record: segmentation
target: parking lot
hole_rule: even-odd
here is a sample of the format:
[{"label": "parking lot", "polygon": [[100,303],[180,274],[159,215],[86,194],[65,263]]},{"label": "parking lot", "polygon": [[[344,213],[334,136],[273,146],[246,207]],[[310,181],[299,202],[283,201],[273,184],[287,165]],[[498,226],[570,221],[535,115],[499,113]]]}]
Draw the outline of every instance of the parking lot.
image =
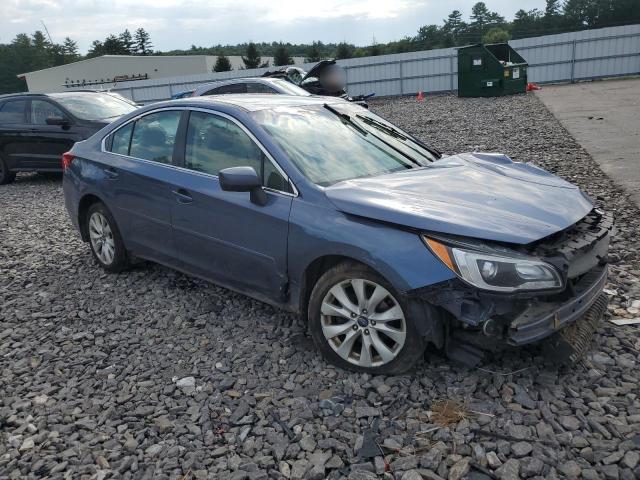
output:
[{"label": "parking lot", "polygon": [[[20,174],[13,185],[0,186],[0,392],[0,478],[144,478],[148,479],[371,478],[424,479],[539,478],[631,479],[640,477],[639,325],[615,326],[608,319],[640,317],[640,262],[637,235],[640,230],[640,210],[604,173],[534,95],[464,100],[448,94],[428,96],[423,103],[411,98],[372,101],[371,109],[448,154],[472,150],[504,152],[517,161],[530,161],[578,185],[616,216],[617,231],[611,250],[609,316],[604,320],[588,358],[572,368],[548,366],[537,347],[508,352],[474,369],[453,365],[433,351],[411,374],[393,377],[360,375],[331,367],[319,355],[295,317],[261,303],[155,265],[144,263],[125,273],[110,276],[99,269],[71,225],[63,204],[61,182],[33,174]],[[460,402],[450,419],[437,418],[431,413],[446,399]],[[375,436],[385,454],[365,455]]]}]

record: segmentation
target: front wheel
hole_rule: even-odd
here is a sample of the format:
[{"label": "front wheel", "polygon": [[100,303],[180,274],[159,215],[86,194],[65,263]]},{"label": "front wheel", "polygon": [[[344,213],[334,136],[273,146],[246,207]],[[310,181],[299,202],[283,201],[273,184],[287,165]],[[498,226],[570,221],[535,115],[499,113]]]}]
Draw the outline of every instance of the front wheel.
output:
[{"label": "front wheel", "polygon": [[127,253],[115,220],[104,204],[100,203],[95,203],[88,208],[86,222],[89,241],[92,253],[95,259],[100,265],[105,270],[112,273],[120,272],[126,268],[128,264]]},{"label": "front wheel", "polygon": [[13,182],[16,178],[16,174],[11,172],[7,164],[0,155],[0,185],[8,184]]},{"label": "front wheel", "polygon": [[308,308],[310,328],[316,346],[330,362],[342,368],[375,374],[398,374],[410,369],[424,353],[425,343],[417,331],[412,320],[405,315],[406,309],[402,298],[386,280],[366,266],[353,262],[346,262],[333,267],[320,277],[312,292]]}]

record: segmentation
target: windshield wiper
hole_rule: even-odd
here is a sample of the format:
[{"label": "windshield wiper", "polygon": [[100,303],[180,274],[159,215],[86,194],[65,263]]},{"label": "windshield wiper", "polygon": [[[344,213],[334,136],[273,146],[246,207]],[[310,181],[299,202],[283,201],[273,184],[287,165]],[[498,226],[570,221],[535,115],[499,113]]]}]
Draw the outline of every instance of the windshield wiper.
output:
[{"label": "windshield wiper", "polygon": [[325,103],[324,108],[331,112],[350,125],[355,129],[365,136],[367,136],[369,132],[353,121],[353,119],[347,114],[341,112],[330,105]]},{"label": "windshield wiper", "polygon": [[353,127],[355,129],[360,132],[365,136],[370,135],[387,146],[403,156],[419,167],[425,166],[409,155],[374,133],[366,130],[366,129],[354,122],[351,116],[345,113],[343,113],[328,104],[324,104],[324,108],[331,112]]},{"label": "windshield wiper", "polygon": [[390,135],[402,140],[407,140],[408,137],[403,134],[397,130],[374,119],[359,114],[355,114],[357,118],[365,123],[373,126],[389,134]]},{"label": "windshield wiper", "polygon": [[374,119],[360,114],[356,114],[356,117],[363,122],[370,125],[375,127],[385,132],[394,137],[404,141],[410,140],[418,145],[422,148],[439,157],[443,154],[436,149],[432,147],[428,146],[416,138],[405,135],[396,129],[392,127]]}]

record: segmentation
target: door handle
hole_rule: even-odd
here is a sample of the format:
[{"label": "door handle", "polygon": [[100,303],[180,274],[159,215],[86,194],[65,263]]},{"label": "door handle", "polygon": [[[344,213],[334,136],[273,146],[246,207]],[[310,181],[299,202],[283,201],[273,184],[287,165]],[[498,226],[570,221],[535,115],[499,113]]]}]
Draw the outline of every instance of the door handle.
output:
[{"label": "door handle", "polygon": [[103,171],[109,179],[115,179],[119,176],[118,172],[111,168],[105,168]]},{"label": "door handle", "polygon": [[188,204],[193,202],[193,199],[189,193],[184,189],[179,189],[172,192],[176,197],[177,202],[183,204]]}]

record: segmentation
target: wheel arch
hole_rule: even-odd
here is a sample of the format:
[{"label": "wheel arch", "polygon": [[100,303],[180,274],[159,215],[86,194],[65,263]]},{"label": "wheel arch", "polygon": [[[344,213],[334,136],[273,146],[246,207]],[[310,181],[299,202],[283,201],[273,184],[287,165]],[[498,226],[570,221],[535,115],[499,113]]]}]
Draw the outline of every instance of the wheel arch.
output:
[{"label": "wheel arch", "polygon": [[96,195],[92,193],[88,193],[83,195],[79,202],[78,207],[78,224],[82,240],[86,242],[89,241],[88,233],[87,222],[86,216],[89,209],[93,204],[98,203],[104,203],[102,199]]},{"label": "wheel arch", "polygon": [[300,282],[300,286],[298,303],[301,316],[306,325],[308,318],[308,304],[313,289],[317,282],[324,273],[335,266],[342,263],[351,262],[363,265],[384,278],[386,278],[383,272],[359,258],[352,256],[341,254],[326,254],[316,258],[309,263],[303,272]]},{"label": "wheel arch", "polygon": [[[304,271],[300,282],[299,301],[299,311],[304,324],[308,326],[308,306],[313,288],[322,275],[328,270],[341,263],[350,262],[362,265],[379,275],[397,289],[394,285],[393,279],[389,278],[390,270],[384,265],[373,265],[363,259],[348,255],[334,254],[327,254],[316,258],[308,264]],[[438,308],[413,295],[409,295],[398,289],[397,294],[401,296],[407,309],[407,314],[413,318],[419,333],[438,348],[443,348],[445,339],[445,322],[446,314]],[[395,271],[390,276],[395,276]]]}]

